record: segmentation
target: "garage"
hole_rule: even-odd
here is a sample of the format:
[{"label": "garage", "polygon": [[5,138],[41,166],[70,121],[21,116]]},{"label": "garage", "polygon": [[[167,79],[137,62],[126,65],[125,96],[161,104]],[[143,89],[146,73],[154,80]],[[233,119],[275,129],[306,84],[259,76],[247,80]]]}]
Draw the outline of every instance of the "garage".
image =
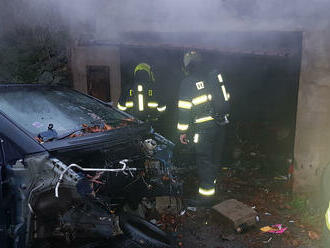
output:
[{"label": "garage", "polygon": [[328,247],[330,242],[329,174],[330,117],[330,63],[329,2],[325,0],[300,1],[225,0],[161,1],[126,2],[81,0],[77,1],[4,0],[0,13],[1,28],[0,33],[0,241],[7,248],[48,247],[134,247],[138,248],[151,247]]},{"label": "garage", "polygon": [[[231,124],[228,130],[224,165],[233,162],[234,153],[241,154],[243,143],[250,153],[254,149],[266,156],[269,160],[265,165],[271,171],[278,170],[287,170],[287,160],[293,160],[297,104],[302,46],[302,34],[298,32],[229,32],[225,33],[196,33],[184,34],[170,33],[166,34],[152,33],[126,33],[121,35],[124,42],[117,44],[120,56],[120,68],[121,88],[123,92],[132,85],[134,67],[142,61],[151,65],[157,81],[160,85],[163,100],[169,108],[158,123],[158,131],[174,140],[178,140],[175,128],[177,121],[177,110],[178,92],[183,75],[182,53],[190,47],[198,49],[203,54],[205,70],[216,68],[222,71],[228,81],[231,94]],[[115,45],[110,42],[95,41],[81,45],[90,49],[107,49]],[[203,40],[193,39],[193,37],[203,37]],[[114,57],[110,52],[107,57]]]}]

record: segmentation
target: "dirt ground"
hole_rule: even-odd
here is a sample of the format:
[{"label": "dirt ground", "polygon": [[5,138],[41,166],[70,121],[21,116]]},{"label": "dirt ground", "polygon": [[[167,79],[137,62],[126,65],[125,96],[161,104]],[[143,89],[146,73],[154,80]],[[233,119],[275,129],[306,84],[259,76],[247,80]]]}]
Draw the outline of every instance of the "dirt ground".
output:
[{"label": "dirt ground", "polygon": [[[186,207],[178,212],[167,212],[147,217],[153,222],[176,238],[177,248],[284,248],[328,248],[321,245],[322,224],[324,212],[320,207],[318,195],[310,196],[293,195],[291,191],[292,182],[283,175],[270,174],[253,167],[240,165],[234,167],[223,167],[219,172],[217,180],[217,202],[234,198],[244,203],[257,211],[260,220],[256,226],[248,228],[244,233],[238,234],[230,224],[220,217],[218,213],[211,209]],[[119,238],[103,244],[100,240],[95,244],[86,242],[84,246],[78,243],[77,247],[83,248],[98,247],[102,248],[109,247],[138,247],[133,244],[128,244]],[[262,232],[260,228],[281,223],[287,230],[281,234],[273,234]],[[191,194],[197,184],[195,175],[189,175],[186,179],[186,194]],[[56,242],[42,243],[42,248],[67,247],[67,245]]]},{"label": "dirt ground", "polygon": [[[191,247],[222,248],[233,247],[237,248],[250,247],[257,248],[261,247],[284,248],[294,247],[307,248],[315,248],[322,247],[320,243],[322,228],[323,214],[316,200],[311,200],[310,196],[298,196],[291,193],[292,181],[287,180],[285,176],[278,176],[266,174],[256,168],[250,167],[245,168],[240,165],[239,167],[224,167],[219,174],[218,179],[218,201],[234,198],[254,208],[258,213],[260,220],[256,226],[249,228],[244,234],[237,234],[231,225],[223,221],[214,210],[208,209],[199,209],[192,211],[187,209],[178,216],[172,215],[163,215],[158,223],[164,229],[170,232],[178,238],[178,247],[193,248]],[[281,224],[288,229],[283,234],[274,234],[262,232],[259,228],[277,224]],[[194,178],[190,183],[194,184]],[[319,199],[315,195],[314,199]]]}]

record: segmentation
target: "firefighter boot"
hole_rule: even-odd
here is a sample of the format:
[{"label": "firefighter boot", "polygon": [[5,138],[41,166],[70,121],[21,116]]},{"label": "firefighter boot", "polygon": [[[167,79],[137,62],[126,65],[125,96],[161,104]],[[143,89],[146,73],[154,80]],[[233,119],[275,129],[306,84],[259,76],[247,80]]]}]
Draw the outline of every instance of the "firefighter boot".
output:
[{"label": "firefighter boot", "polygon": [[203,196],[199,194],[195,196],[195,197],[187,199],[185,202],[185,203],[187,206],[196,207],[201,207],[210,208],[216,204],[216,200],[215,196]]},{"label": "firefighter boot", "polygon": [[188,201],[192,206],[201,207],[212,207],[216,202],[216,194],[215,185],[209,185],[208,187],[204,187],[206,188],[200,186],[198,190],[198,194],[193,198]]}]

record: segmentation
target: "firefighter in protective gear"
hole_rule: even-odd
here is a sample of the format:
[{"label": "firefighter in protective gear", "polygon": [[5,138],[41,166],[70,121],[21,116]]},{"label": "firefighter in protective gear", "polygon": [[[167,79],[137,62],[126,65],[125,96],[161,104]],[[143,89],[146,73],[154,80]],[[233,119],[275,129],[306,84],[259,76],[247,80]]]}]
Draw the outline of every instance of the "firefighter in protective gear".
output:
[{"label": "firefighter in protective gear", "polygon": [[205,73],[201,72],[202,60],[201,55],[195,51],[190,51],[184,55],[183,61],[188,76],[181,82],[178,103],[178,121],[177,128],[180,134],[180,141],[183,145],[189,142],[194,143],[199,179],[198,195],[196,204],[202,204],[207,202],[215,196],[216,187],[216,168],[214,162],[215,155],[222,152],[225,135],[225,126],[228,122],[229,100],[230,96],[226,89],[222,75],[216,71]]},{"label": "firefighter in protective gear", "polygon": [[117,106],[119,110],[126,111],[131,114],[144,121],[150,121],[157,120],[159,114],[166,110],[166,105],[162,104],[159,95],[158,89],[158,85],[156,85],[156,81],[150,65],[146,63],[140,63],[135,67],[134,74],[134,79],[133,86],[126,92],[122,95],[119,101]]}]

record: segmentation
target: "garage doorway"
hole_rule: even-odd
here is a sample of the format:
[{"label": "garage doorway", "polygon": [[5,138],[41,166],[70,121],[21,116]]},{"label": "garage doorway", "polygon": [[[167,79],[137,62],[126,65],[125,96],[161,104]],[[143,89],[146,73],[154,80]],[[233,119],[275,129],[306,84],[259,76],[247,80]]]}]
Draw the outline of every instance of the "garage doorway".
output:
[{"label": "garage doorway", "polygon": [[[302,34],[298,32],[261,33],[232,33],[217,36],[213,39],[219,43],[228,46],[217,49],[212,44],[209,46],[200,41],[200,45],[196,44],[196,48],[202,55],[205,62],[203,66],[206,72],[215,68],[221,71],[227,83],[231,96],[231,123],[227,126],[226,143],[222,164],[236,164],[243,163],[240,167],[254,166],[258,164],[270,174],[276,170],[284,174],[286,174],[288,163],[293,159],[295,128],[301,57]],[[130,45],[121,45],[121,68],[122,88],[128,88],[133,79],[134,67],[141,62],[149,63],[153,68],[156,80],[161,84],[161,96],[168,107],[166,112],[160,117],[160,124],[165,124],[156,130],[178,143],[178,135],[176,131],[177,117],[177,104],[179,87],[184,75],[182,68],[182,56],[187,49],[183,44],[193,40],[186,37],[180,37],[179,41],[174,40],[171,45],[161,43],[150,35],[149,44],[143,40],[134,46]],[[233,43],[227,44],[223,37],[227,38]],[[177,148],[182,156],[179,142]],[[169,39],[178,35],[171,35]],[[212,41],[212,37],[207,40]]]},{"label": "garage doorway", "polygon": [[88,94],[101,100],[107,102],[109,102],[111,98],[110,85],[110,67],[108,66],[87,66],[87,90]]}]

